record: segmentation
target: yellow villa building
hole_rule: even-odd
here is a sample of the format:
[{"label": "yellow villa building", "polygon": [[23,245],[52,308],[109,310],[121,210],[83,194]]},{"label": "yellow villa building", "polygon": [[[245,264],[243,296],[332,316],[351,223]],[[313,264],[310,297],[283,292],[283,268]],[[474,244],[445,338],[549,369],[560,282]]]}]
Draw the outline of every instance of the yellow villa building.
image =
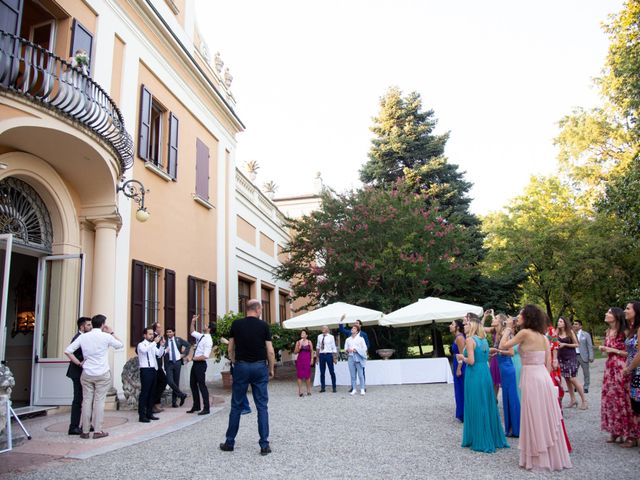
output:
[{"label": "yellow villa building", "polygon": [[[213,59],[197,30],[193,0],[0,0],[0,283],[1,287],[0,358],[12,370],[16,383],[12,396],[15,406],[69,405],[73,389],[65,376],[67,365],[63,352],[76,330],[76,317],[103,313],[127,347],[111,356],[115,392],[122,394],[120,372],[141,338],[143,326],[156,322],[175,328],[179,336],[187,337],[189,319],[196,312],[203,322],[230,311],[242,311],[247,298],[256,297],[263,300],[266,321],[279,322],[291,316],[290,286],[271,275],[288,240],[282,211],[236,167],[236,135],[244,130],[230,87],[233,79],[218,54]],[[212,367],[207,374],[214,377],[220,370]]]}]

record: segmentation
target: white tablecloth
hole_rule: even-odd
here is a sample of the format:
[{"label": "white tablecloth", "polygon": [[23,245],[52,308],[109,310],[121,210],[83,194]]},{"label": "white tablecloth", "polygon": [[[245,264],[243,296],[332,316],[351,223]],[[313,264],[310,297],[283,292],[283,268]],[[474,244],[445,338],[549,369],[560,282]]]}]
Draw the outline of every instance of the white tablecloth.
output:
[{"label": "white tablecloth", "polygon": [[[449,361],[445,358],[424,359],[403,359],[377,360],[367,361],[365,367],[366,385],[374,385],[410,384],[427,383],[453,383],[453,378]],[[347,361],[341,361],[334,365],[337,385],[351,385],[350,375]],[[314,385],[320,385],[320,369],[318,364],[315,369]],[[331,386],[330,374],[327,367],[325,375],[326,385]]]}]

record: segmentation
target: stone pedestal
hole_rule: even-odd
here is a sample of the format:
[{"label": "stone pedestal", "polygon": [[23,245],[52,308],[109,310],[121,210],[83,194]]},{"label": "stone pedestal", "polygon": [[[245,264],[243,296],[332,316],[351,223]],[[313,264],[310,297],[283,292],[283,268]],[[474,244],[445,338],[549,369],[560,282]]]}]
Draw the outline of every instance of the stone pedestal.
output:
[{"label": "stone pedestal", "polygon": [[15,385],[15,380],[13,375],[9,368],[5,365],[0,365],[0,437],[2,437],[8,421],[7,414],[8,409],[7,404],[10,400],[12,389]]}]

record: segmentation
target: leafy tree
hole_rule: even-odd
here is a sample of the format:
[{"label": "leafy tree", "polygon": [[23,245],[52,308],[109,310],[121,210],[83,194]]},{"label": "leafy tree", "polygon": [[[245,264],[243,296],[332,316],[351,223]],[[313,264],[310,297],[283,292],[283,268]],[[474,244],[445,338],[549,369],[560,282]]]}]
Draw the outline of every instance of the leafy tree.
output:
[{"label": "leafy tree", "polygon": [[554,320],[561,315],[577,316],[588,323],[599,322],[602,314],[608,306],[617,304],[620,292],[624,290],[631,277],[625,266],[629,264],[628,254],[629,241],[614,231],[612,224],[602,217],[594,218],[589,209],[581,207],[575,191],[556,177],[541,178],[533,177],[524,194],[515,199],[505,212],[492,214],[486,218],[483,226],[489,251],[484,263],[485,268],[493,273],[516,274],[524,268],[527,277],[522,284],[522,302],[542,303],[549,317]]},{"label": "leafy tree", "polygon": [[[293,298],[305,300],[308,307],[342,301],[387,312],[400,308],[425,296],[451,292],[471,273],[460,251],[460,228],[446,221],[436,208],[427,208],[424,195],[417,194],[405,183],[399,180],[391,190],[369,188],[338,195],[324,191],[320,208],[309,215],[289,222],[293,238],[284,251],[289,257],[276,271],[276,277],[292,282]],[[406,350],[406,335],[385,329],[374,333],[376,344],[391,343],[403,336],[405,345],[394,344],[395,349]]]}]

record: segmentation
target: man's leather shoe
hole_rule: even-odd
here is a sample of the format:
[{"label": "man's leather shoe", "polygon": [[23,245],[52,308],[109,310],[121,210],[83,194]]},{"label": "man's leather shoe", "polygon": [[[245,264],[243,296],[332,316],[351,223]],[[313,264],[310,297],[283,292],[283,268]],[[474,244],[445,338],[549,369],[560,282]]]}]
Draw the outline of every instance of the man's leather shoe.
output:
[{"label": "man's leather shoe", "polygon": [[588,388],[585,388],[584,391],[584,393],[589,393],[589,392]]},{"label": "man's leather shoe", "polygon": [[140,417],[139,420],[140,423],[150,423],[150,419],[146,417]]},{"label": "man's leather shoe", "polygon": [[234,447],[229,445],[225,442],[226,443],[220,443],[219,446],[220,450],[227,452],[230,452],[234,450]]},{"label": "man's leather shoe", "polygon": [[191,409],[186,411],[186,413],[195,413],[200,411],[200,409],[198,408],[193,408]]},{"label": "man's leather shoe", "polygon": [[187,397],[186,393],[185,395],[184,393],[180,399],[179,407],[180,406],[181,408],[184,404]]},{"label": "man's leather shoe", "polygon": [[77,428],[70,428],[68,432],[69,435],[79,435],[83,432],[82,431],[80,428],[76,427]]},{"label": "man's leather shoe", "polygon": [[333,393],[336,393],[337,391],[336,387],[333,387],[332,390]]},{"label": "man's leather shoe", "polygon": [[263,456],[265,456],[272,452],[269,446],[265,447],[260,449],[260,454]]},{"label": "man's leather shoe", "polygon": [[178,404],[176,403],[172,403],[171,407],[174,408],[178,408]]},{"label": "man's leather shoe", "polygon": [[199,412],[198,415],[201,416],[210,414],[210,410],[203,410]]},{"label": "man's leather shoe", "polygon": [[159,417],[157,417],[153,415],[150,415],[146,417],[150,420],[159,420]]},{"label": "man's leather shoe", "polygon": [[319,392],[322,393],[326,391],[325,388],[321,388]]}]

